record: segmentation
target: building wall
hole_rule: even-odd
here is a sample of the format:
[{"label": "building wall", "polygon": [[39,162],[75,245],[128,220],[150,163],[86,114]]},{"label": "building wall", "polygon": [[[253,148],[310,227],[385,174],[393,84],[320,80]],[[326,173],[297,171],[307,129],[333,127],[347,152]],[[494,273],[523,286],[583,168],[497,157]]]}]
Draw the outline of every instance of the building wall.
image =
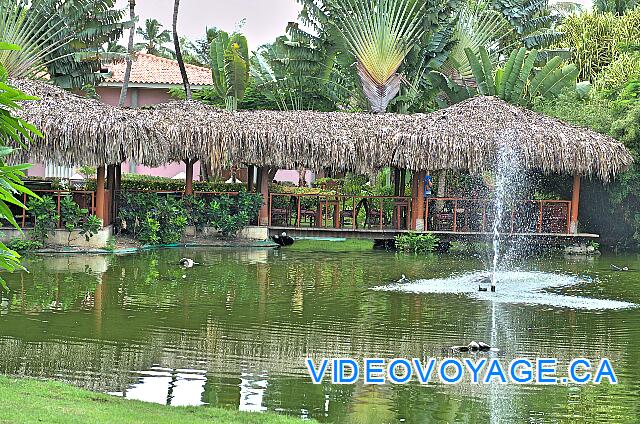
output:
[{"label": "building wall", "polygon": [[[168,102],[172,100],[167,89],[161,88],[138,88],[132,87],[127,90],[127,95],[124,106],[131,107],[132,99],[136,99],[137,107],[150,105]],[[118,104],[120,93],[120,87],[98,87],[96,90],[102,101],[103,102],[114,106]]]}]

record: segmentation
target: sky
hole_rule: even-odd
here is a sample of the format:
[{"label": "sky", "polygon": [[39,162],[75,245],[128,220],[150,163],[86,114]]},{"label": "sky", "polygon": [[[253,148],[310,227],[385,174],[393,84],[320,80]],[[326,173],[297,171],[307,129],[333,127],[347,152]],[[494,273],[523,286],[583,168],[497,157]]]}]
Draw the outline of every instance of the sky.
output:
[{"label": "sky", "polygon": [[[180,37],[184,36],[194,41],[203,37],[207,27],[215,27],[232,33],[242,20],[246,19],[242,31],[247,37],[251,49],[255,49],[261,45],[274,41],[277,36],[284,34],[288,22],[296,20],[300,7],[295,0],[181,0],[178,22],[178,33]],[[139,17],[139,26],[144,25],[145,19],[156,18],[168,31],[172,29],[173,0],[136,0],[136,13]],[[128,8],[128,0],[116,0],[117,7]]]},{"label": "sky", "polygon": [[[263,44],[274,41],[277,36],[284,34],[288,22],[295,21],[301,8],[295,0],[181,0],[178,24],[178,32],[180,37],[185,36],[193,41],[202,38],[207,27],[215,27],[232,33],[244,19],[242,31],[247,37],[251,50],[255,49]],[[145,19],[156,18],[168,31],[172,30],[172,17],[174,0],[136,0],[136,13],[139,17],[139,26],[144,25]],[[573,0],[590,9],[593,0]],[[128,8],[128,0],[116,0],[117,7]],[[124,38],[120,44],[126,44]],[[559,0],[551,0],[552,4]]]}]

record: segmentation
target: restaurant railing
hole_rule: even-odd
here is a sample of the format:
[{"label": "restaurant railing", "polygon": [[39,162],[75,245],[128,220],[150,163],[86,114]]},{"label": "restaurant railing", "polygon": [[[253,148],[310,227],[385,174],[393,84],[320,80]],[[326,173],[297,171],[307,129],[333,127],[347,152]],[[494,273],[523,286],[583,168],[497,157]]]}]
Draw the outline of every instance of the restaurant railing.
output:
[{"label": "restaurant railing", "polygon": [[[347,229],[404,230],[411,229],[411,215],[415,205],[410,197],[396,196],[371,196],[281,193],[270,193],[268,198],[269,226]],[[456,233],[492,232],[495,213],[495,208],[491,199],[449,198],[427,198],[424,204],[423,217],[426,231],[444,231]],[[505,206],[499,233],[542,233],[565,234],[570,232],[571,201],[562,200],[521,200]],[[80,207],[88,209],[91,214],[96,214],[96,191],[59,189],[55,190],[32,190],[40,196],[50,196],[55,202],[59,217],[61,213],[61,200],[66,196],[71,196]],[[11,205],[11,209],[19,225],[23,228],[33,227],[34,219],[26,209]],[[112,222],[111,216],[116,217],[118,203],[111,205],[111,190],[105,190],[105,210],[108,223]],[[238,196],[239,192],[217,192],[195,191],[192,196],[208,199],[223,196]],[[128,193],[155,193],[184,198],[184,191],[122,190]],[[28,197],[23,194],[22,203],[28,202]],[[63,227],[60,219],[57,227]]]},{"label": "restaurant railing", "polygon": [[[326,228],[400,230],[411,229],[411,218],[412,210],[417,207],[410,197],[380,196],[358,196],[315,194],[269,193],[269,225],[294,228]],[[423,217],[426,231],[444,231],[456,233],[481,233],[492,232],[495,213],[495,208],[491,199],[449,198],[427,198],[424,204]],[[571,202],[562,200],[521,200],[505,206],[499,232],[504,233],[551,233],[562,234],[569,233]]]},{"label": "restaurant railing", "polygon": [[312,194],[269,193],[269,226],[324,228],[379,229],[397,229],[410,229],[411,197],[383,196],[360,196]]},{"label": "restaurant railing", "polygon": [[[89,190],[61,189],[35,189],[31,190],[40,197],[49,196],[54,201],[58,217],[57,227],[62,229],[61,203],[62,199],[70,195],[80,208],[87,209],[91,215],[96,215],[96,192]],[[105,225],[112,223],[117,215],[118,194],[121,192],[135,193],[133,192],[164,194],[178,198],[184,198],[184,192],[180,191],[136,190],[123,190],[116,193],[115,200],[112,204],[112,200],[111,190],[105,190],[105,202],[104,207]],[[10,205],[10,210],[12,211],[18,225],[22,228],[32,228],[35,224],[33,215],[25,208],[22,208],[15,205]],[[200,191],[192,193],[196,197],[202,197],[208,199],[223,196],[238,196],[239,192],[215,192]],[[30,198],[24,193],[20,199],[25,206]]]},{"label": "restaurant railing", "polygon": [[[58,219],[57,227],[62,229],[61,206],[61,200],[70,195],[80,208],[87,209],[89,213],[95,215],[96,209],[96,200],[94,191],[78,190],[67,190],[63,189],[53,190],[37,190],[31,190],[37,195],[41,197],[50,196],[55,203]],[[15,205],[10,205],[10,210],[12,211],[18,225],[22,228],[31,228],[34,224],[34,218],[26,208],[21,208]],[[24,205],[28,205],[29,197],[24,193],[20,199]],[[108,202],[107,197],[110,198],[108,190],[105,195],[105,202]],[[105,205],[105,210],[109,209],[109,204]]]},{"label": "restaurant railing", "polygon": [[[493,201],[486,199],[454,198],[428,198],[425,204],[425,230],[430,231],[447,231],[457,233],[480,232],[492,232],[496,213]],[[506,205],[503,210],[501,223],[498,229],[500,233],[543,233],[564,234],[570,232],[570,222],[571,202],[563,200],[519,200]]]}]

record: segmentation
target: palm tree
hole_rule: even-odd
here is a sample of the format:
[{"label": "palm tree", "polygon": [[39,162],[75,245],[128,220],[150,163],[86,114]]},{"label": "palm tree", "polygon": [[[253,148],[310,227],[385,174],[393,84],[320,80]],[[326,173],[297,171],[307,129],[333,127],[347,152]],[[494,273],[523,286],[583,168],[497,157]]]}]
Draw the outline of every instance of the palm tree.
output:
[{"label": "palm tree", "polygon": [[44,77],[59,85],[79,88],[87,84],[94,85],[100,78],[101,47],[106,44],[119,38],[125,28],[131,27],[132,22],[123,22],[124,11],[114,9],[114,0],[66,0],[62,1],[50,0],[0,0],[0,40],[8,43],[20,45],[21,50],[0,51],[0,59],[11,77],[20,78],[33,78]]},{"label": "palm tree", "polygon": [[139,35],[144,39],[144,42],[135,43],[135,50],[138,51],[144,50],[149,54],[164,57],[172,57],[175,53],[163,45],[171,41],[171,33],[167,30],[162,30],[163,26],[155,19],[146,19],[145,22],[144,28],[138,28],[135,33]]},{"label": "palm tree", "polygon": [[193,48],[195,57],[198,62],[204,65],[209,65],[209,57],[210,45],[212,41],[216,38],[219,31],[215,26],[211,28],[206,28],[206,34],[203,38],[196,40],[195,44]]},{"label": "palm tree", "polygon": [[[118,104],[120,107],[124,106],[126,98],[130,77],[132,65],[132,56],[134,47],[134,43],[135,25],[130,28],[128,43],[128,46],[126,52],[126,65],[123,83]],[[129,4],[130,18],[132,22],[135,22],[135,0],[129,0]],[[118,45],[118,47],[125,48]]]},{"label": "palm tree", "polygon": [[372,112],[385,112],[390,101],[399,93],[402,77],[398,71],[409,51],[417,44],[424,33],[424,24],[425,2],[413,0],[373,0],[365,2],[358,0],[347,0],[336,6],[335,23],[345,38],[349,49],[357,60],[356,66],[361,82],[363,91]]},{"label": "palm tree", "polygon": [[173,38],[176,58],[178,62],[185,90],[186,97],[187,101],[192,99],[192,95],[187,73],[182,54],[180,44],[180,39],[177,32],[177,23],[179,11],[179,6],[180,0],[175,0],[174,2],[173,21],[172,26],[173,34]]},{"label": "palm tree", "polygon": [[[127,49],[126,47],[121,45],[116,41],[112,41],[103,46],[102,51],[106,53],[127,53]],[[133,27],[134,32],[135,31],[135,27]]]}]

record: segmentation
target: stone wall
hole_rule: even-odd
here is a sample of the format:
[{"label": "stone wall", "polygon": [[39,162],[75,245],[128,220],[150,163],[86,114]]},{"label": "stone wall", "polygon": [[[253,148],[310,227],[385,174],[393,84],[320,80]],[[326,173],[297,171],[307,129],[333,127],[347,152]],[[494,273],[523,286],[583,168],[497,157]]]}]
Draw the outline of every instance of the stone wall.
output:
[{"label": "stone wall", "polygon": [[[69,232],[63,229],[57,229],[51,232],[47,240],[47,244],[52,245],[65,246],[83,248],[91,248],[93,249],[106,247],[109,239],[113,233],[112,225],[99,230],[96,234],[87,241],[84,235],[81,235],[79,230],[74,230],[69,237]],[[7,242],[14,238],[28,238],[31,231],[30,229],[25,229],[23,234],[13,228],[2,228],[0,231],[0,241]]]}]

